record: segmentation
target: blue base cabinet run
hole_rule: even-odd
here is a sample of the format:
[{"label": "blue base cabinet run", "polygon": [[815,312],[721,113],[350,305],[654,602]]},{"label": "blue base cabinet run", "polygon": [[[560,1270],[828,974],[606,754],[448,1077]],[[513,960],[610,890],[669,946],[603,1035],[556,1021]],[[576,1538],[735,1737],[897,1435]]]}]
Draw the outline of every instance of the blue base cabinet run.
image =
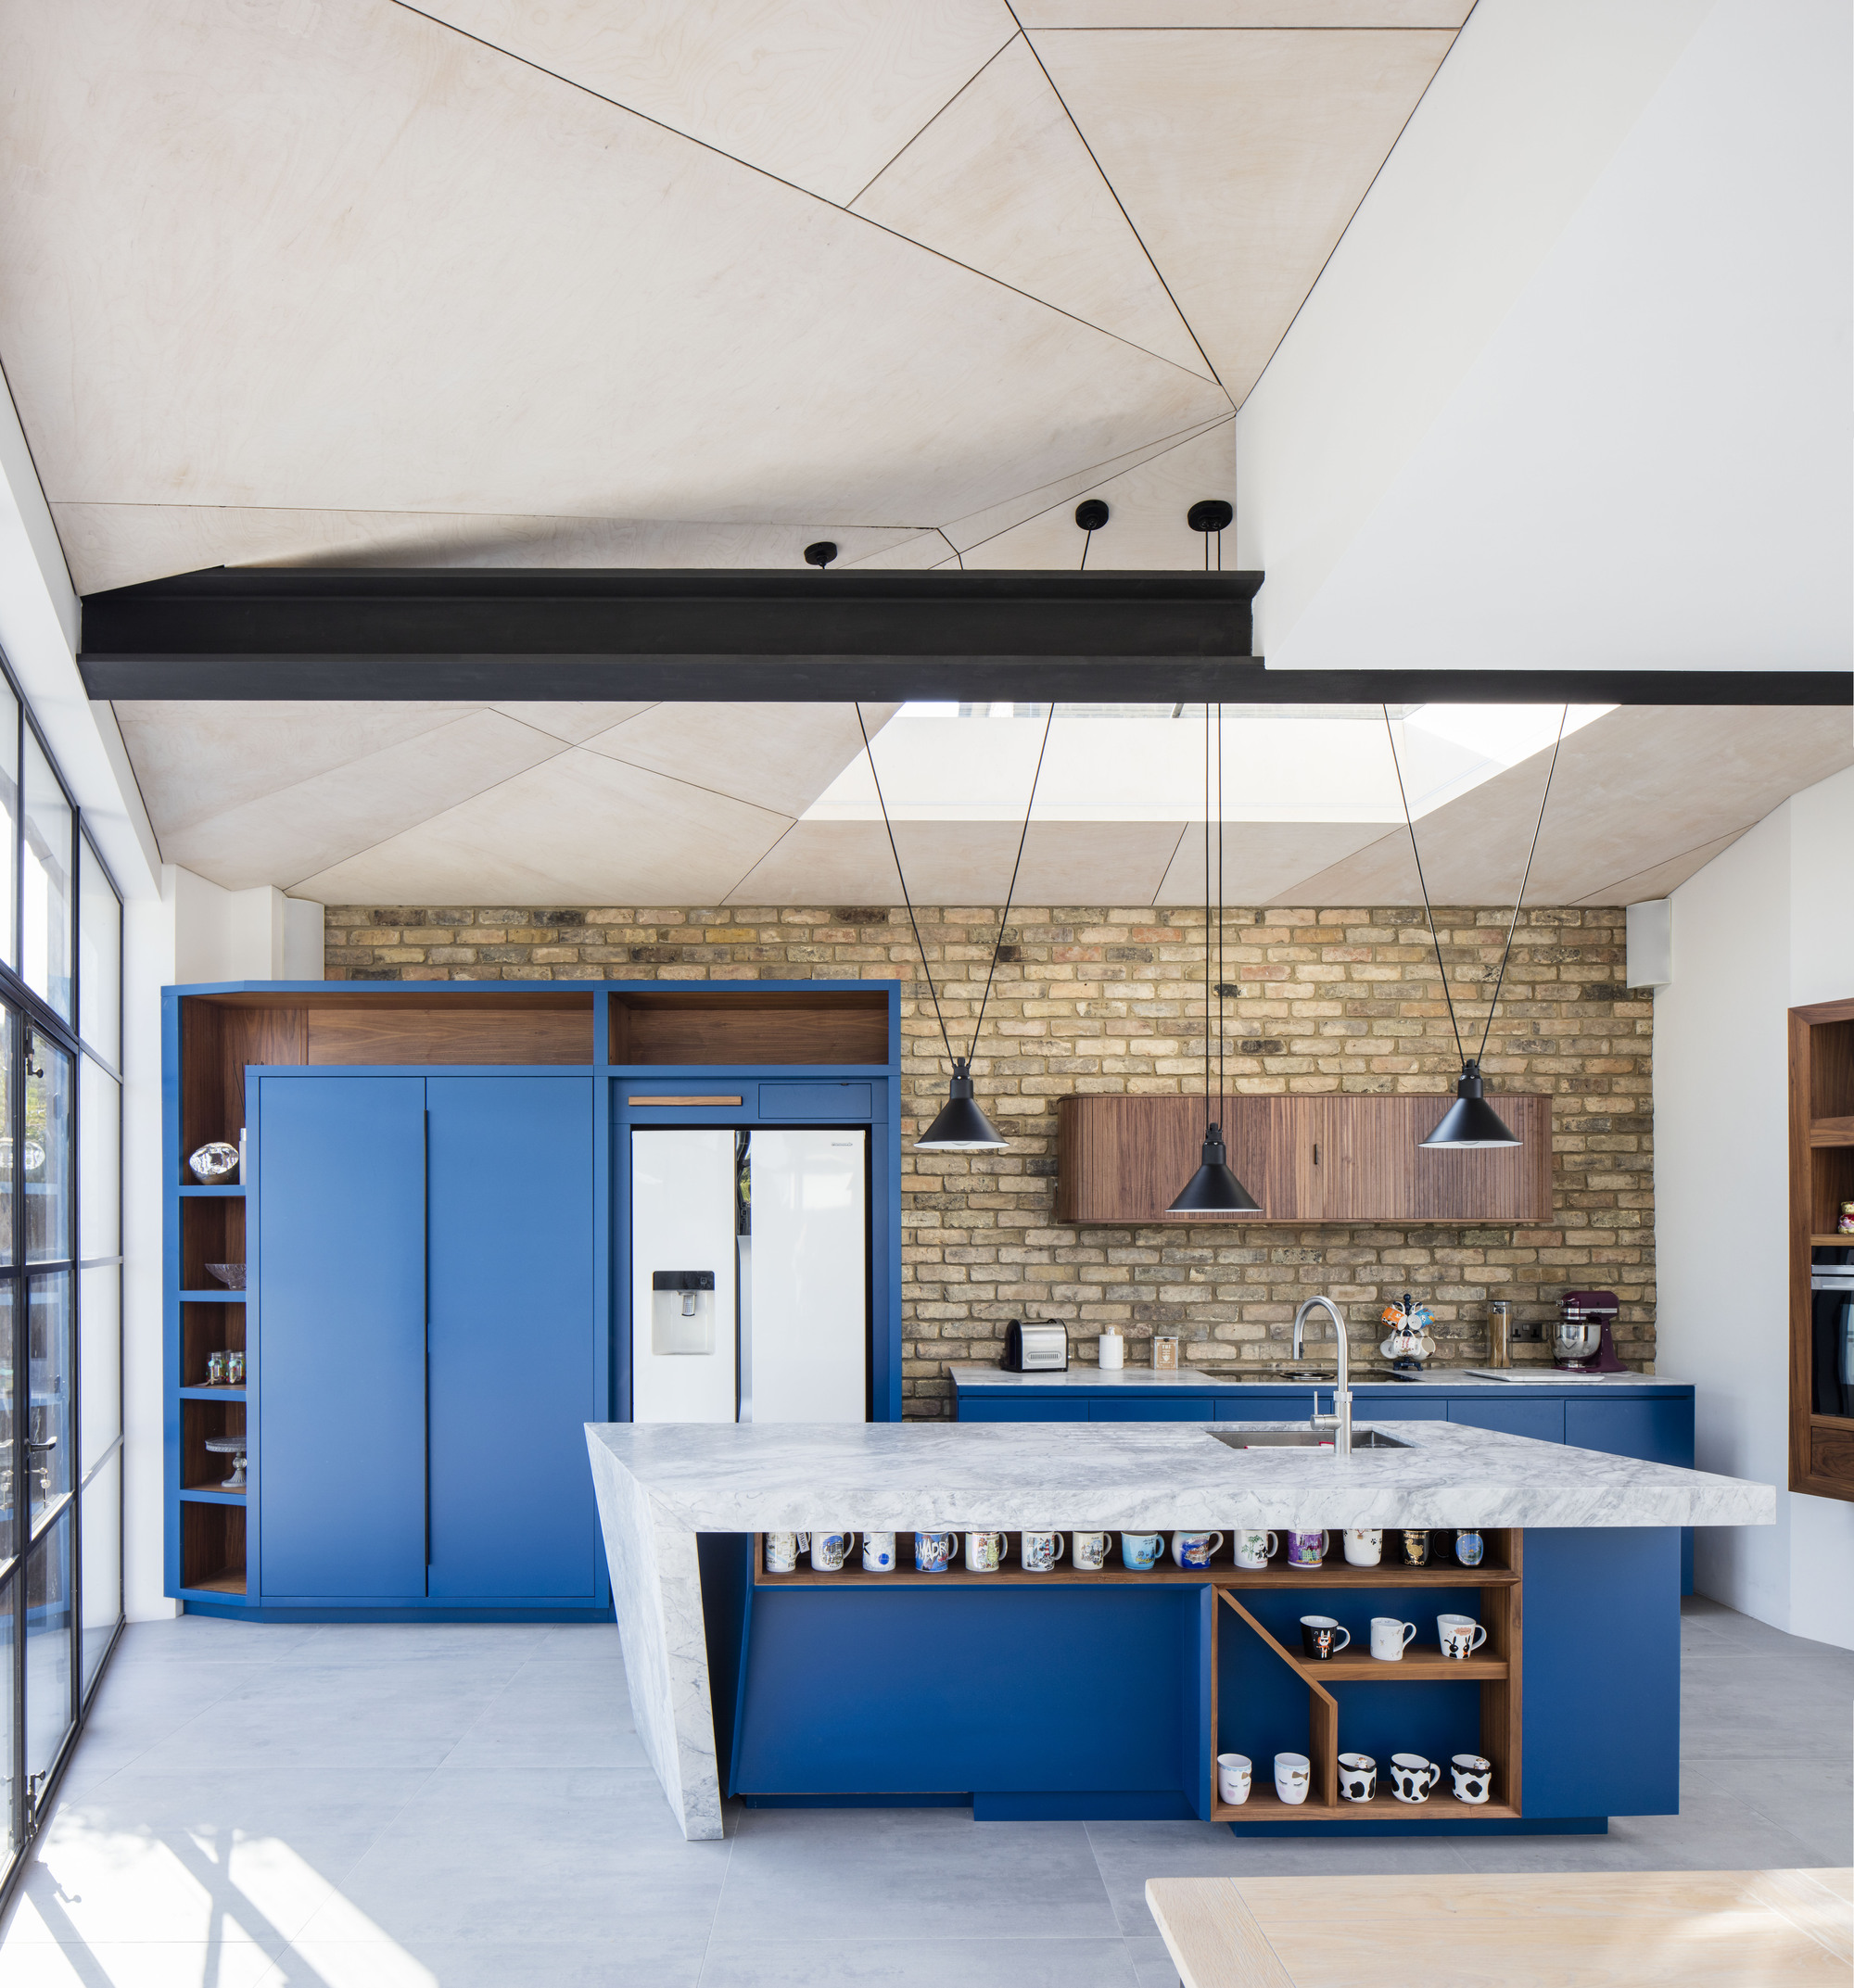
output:
[{"label": "blue base cabinet run", "polygon": [[[630,1412],[630,1127],[862,1126],[867,1129],[870,1413],[883,1421],[900,1416],[899,991],[894,982],[582,983],[232,983],[164,989],[166,1588],[189,1611],[259,1620],[612,1620],[611,1596],[588,1458],[585,1428]],[[188,1156],[243,1137],[242,1171],[198,1183]]]},{"label": "blue base cabinet run", "polygon": [[[1537,1380],[1478,1384],[1440,1375],[1421,1383],[1353,1383],[1356,1421],[1448,1419],[1467,1425],[1689,1469],[1695,1466],[1694,1387],[1649,1376],[1597,1383],[1557,1380],[1544,1368]],[[1117,1382],[1074,1369],[1065,1374],[1010,1376],[977,1368],[955,1372],[957,1415],[960,1421],[1306,1421],[1316,1391],[1309,1385],[1219,1384],[1213,1376],[1182,1374],[1176,1383]],[[1681,1593],[1693,1593],[1693,1532],[1681,1533]]]}]

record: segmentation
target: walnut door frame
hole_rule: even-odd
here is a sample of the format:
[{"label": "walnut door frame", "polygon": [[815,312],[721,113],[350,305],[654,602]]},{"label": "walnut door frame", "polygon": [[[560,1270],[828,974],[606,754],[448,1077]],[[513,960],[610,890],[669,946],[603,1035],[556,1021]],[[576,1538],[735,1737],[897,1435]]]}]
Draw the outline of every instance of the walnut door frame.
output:
[{"label": "walnut door frame", "polygon": [[1788,1012],[1788,1111],[1790,1222],[1789,1489],[1854,1502],[1854,1418],[1819,1414],[1814,1408],[1812,1264],[1818,1247],[1854,1247],[1854,1236],[1840,1238],[1833,1227],[1841,1199],[1854,1199],[1854,998],[1795,1007]]}]

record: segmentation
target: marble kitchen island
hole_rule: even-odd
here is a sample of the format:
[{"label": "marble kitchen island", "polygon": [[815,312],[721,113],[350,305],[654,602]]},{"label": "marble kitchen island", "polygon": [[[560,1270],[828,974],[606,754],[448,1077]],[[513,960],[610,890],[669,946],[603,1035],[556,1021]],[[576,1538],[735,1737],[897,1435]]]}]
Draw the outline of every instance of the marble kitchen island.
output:
[{"label": "marble kitchen island", "polygon": [[[1251,1831],[1553,1831],[1602,1830],[1608,1816],[1677,1809],[1680,1526],[1772,1523],[1772,1488],[1444,1422],[1380,1420],[1373,1425],[1400,1445],[1338,1458],[1329,1450],[1231,1447],[1287,1425],[589,1425],[589,1447],[638,1733],[687,1837],[718,1837],[725,1794],[768,1805],[971,1805],[979,1817],[1216,1817]],[[1103,1572],[1023,1573],[1013,1551],[997,1574],[917,1574],[910,1551],[917,1528],[1111,1530],[1115,1548]],[[1426,1806],[1338,1801],[1331,1759],[1340,1750],[1372,1754],[1387,1784],[1390,1752],[1479,1752],[1494,1762],[1494,1798],[1485,1809],[1457,1804],[1442,1787]],[[1118,1546],[1122,1532],[1331,1530],[1324,1567],[1234,1567],[1228,1539],[1208,1570],[1126,1571]],[[767,1530],[894,1531],[900,1563],[895,1573],[766,1574],[758,1541]],[[1434,1528],[1438,1564],[1381,1567],[1348,1567],[1337,1535],[1346,1527]],[[1355,1646],[1329,1665],[1302,1658],[1296,1618],[1310,1607],[1346,1625]],[[1435,1615],[1445,1610],[1485,1621],[1488,1645],[1464,1665],[1435,1655]],[[1314,1796],[1303,1809],[1275,1803],[1268,1765],[1284,1749],[1314,1758]],[[1217,1799],[1213,1762],[1221,1750],[1255,1760],[1256,1795],[1235,1810]],[[1377,1614],[1416,1621],[1419,1639],[1400,1665],[1364,1655]],[[1485,1561],[1461,1567],[1448,1549],[1462,1527],[1485,1535]]]}]

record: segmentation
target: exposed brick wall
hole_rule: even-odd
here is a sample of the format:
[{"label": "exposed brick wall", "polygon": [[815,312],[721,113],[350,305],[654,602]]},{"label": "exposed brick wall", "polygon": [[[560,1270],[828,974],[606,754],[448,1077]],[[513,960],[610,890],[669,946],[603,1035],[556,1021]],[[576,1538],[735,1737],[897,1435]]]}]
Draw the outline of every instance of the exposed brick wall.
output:
[{"label": "exposed brick wall", "polygon": [[[1025,1313],[1066,1319],[1078,1360],[1095,1359],[1093,1334],[1111,1322],[1129,1335],[1128,1361],[1144,1361],[1154,1328],[1180,1331],[1192,1365],[1260,1376],[1283,1357],[1295,1303],[1324,1289],[1347,1310],[1362,1372],[1377,1365],[1378,1308],[1407,1288],[1434,1308],[1441,1364],[1481,1361],[1487,1300],[1509,1298],[1517,1322],[1550,1323],[1562,1287],[1614,1287],[1623,1301],[1619,1348],[1632,1365],[1652,1365],[1655,1349],[1650,997],[1624,987],[1621,908],[1533,908],[1521,920],[1485,1065],[1492,1086],[1555,1094],[1555,1219],[1549,1226],[1073,1228],[1053,1222],[1055,1099],[1070,1092],[1191,1093],[1200,1089],[1204,1036],[1201,911],[1074,907],[1014,909],[973,1070],[984,1107],[1013,1143],[1000,1155],[916,1154],[907,1143],[944,1102],[947,1069],[903,911],[857,906],[811,909],[328,908],[326,969],[331,980],[899,979],[904,1029],[904,1374],[909,1416],[948,1413],[947,1362],[997,1360],[1005,1321]],[[1398,909],[1228,911],[1225,930],[1225,975],[1243,991],[1228,1004],[1228,1082],[1235,1092],[1450,1092],[1457,1065],[1441,984],[1421,918]],[[954,1043],[964,1047],[997,930],[997,910],[965,906],[925,913],[921,930]],[[1444,958],[1470,1045],[1478,1038],[1510,913],[1496,908],[1440,911]],[[1543,1343],[1515,1349],[1522,1363],[1549,1358]]]}]

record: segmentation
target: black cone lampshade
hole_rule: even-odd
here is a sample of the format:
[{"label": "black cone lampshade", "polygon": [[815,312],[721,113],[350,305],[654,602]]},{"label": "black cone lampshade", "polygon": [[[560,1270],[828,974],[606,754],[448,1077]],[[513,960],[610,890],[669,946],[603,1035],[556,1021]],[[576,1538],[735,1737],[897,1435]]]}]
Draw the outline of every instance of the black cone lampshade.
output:
[{"label": "black cone lampshade", "polygon": [[924,1135],[915,1142],[916,1150],[973,1151],[1004,1148],[1010,1144],[975,1103],[967,1058],[955,1058],[948,1102]]},{"label": "black cone lampshade", "polygon": [[1260,1207],[1228,1166],[1226,1149],[1219,1124],[1212,1123],[1206,1127],[1200,1165],[1171,1205],[1168,1211],[1184,1214],[1214,1214],[1259,1212]]},{"label": "black cone lampshade", "polygon": [[1478,1061],[1467,1059],[1458,1081],[1456,1099],[1431,1133],[1418,1143],[1424,1147],[1467,1149],[1520,1146],[1520,1142],[1483,1096],[1483,1086]]}]

